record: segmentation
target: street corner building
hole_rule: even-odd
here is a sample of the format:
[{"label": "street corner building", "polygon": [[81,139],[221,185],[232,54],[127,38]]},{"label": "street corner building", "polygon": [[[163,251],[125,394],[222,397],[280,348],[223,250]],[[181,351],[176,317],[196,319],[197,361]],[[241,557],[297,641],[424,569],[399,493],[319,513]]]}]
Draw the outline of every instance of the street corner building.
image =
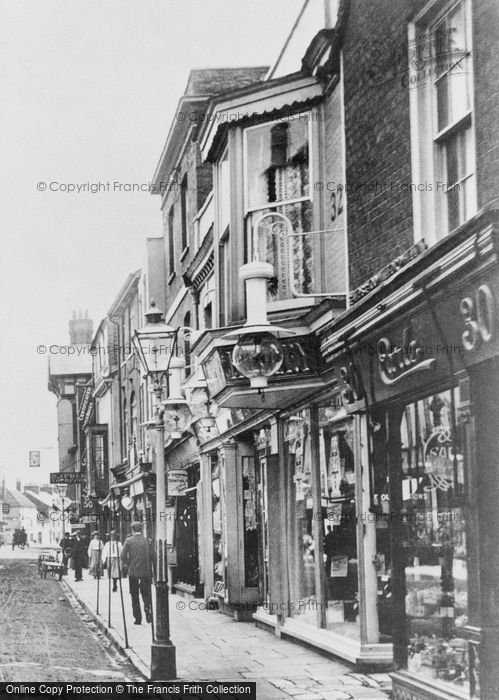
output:
[{"label": "street corner building", "polygon": [[[273,66],[192,70],[177,111],[188,116],[172,122],[152,181],[163,221],[163,236],[147,239],[143,266],[129,276],[91,342],[113,351],[96,353],[79,402],[80,463],[87,474],[86,499],[125,537],[133,520],[142,520],[151,537],[164,522],[170,588],[221,612],[349,662],[359,670],[391,670],[394,699],[499,698],[499,361],[498,192],[499,59],[496,47],[499,7],[494,0],[308,1]],[[159,412],[164,420],[165,499],[160,513],[156,505],[158,448],[152,435]],[[155,337],[147,352],[137,341]]]}]

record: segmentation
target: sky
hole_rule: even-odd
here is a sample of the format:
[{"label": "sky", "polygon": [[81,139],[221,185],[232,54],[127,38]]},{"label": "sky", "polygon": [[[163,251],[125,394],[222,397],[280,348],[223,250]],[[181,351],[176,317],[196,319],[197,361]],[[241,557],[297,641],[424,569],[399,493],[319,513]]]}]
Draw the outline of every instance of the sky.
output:
[{"label": "sky", "polygon": [[[0,477],[5,476],[8,485],[47,482],[49,472],[58,470],[56,397],[48,391],[47,353],[37,353],[37,347],[68,344],[68,323],[73,310],[87,309],[97,328],[129,273],[141,267],[145,237],[162,235],[159,197],[147,193],[116,191],[114,183],[150,183],[177,104],[192,68],[270,65],[276,59],[304,0],[93,0],[0,0],[0,307],[0,343],[2,400],[0,404]],[[110,191],[70,193],[67,185],[83,185],[110,182]],[[29,450],[41,450],[41,468],[28,468]]]}]

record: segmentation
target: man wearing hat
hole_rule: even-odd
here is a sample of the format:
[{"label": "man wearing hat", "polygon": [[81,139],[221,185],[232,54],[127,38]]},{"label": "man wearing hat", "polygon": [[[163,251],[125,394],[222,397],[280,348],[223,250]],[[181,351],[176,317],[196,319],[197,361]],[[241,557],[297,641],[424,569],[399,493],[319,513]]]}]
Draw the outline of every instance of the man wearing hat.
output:
[{"label": "man wearing hat", "polygon": [[139,595],[139,590],[142,597],[146,622],[152,622],[151,604],[151,582],[153,571],[152,567],[153,557],[152,543],[142,535],[142,524],[134,521],[131,526],[133,532],[125,541],[121,555],[122,568],[127,566],[129,581],[129,588],[132,601],[132,610],[136,625],[142,624],[142,616]]},{"label": "man wearing hat", "polygon": [[82,532],[78,530],[71,546],[71,558],[73,561],[73,566],[75,573],[75,581],[77,582],[82,581],[82,569],[85,559],[86,550],[85,543]]}]

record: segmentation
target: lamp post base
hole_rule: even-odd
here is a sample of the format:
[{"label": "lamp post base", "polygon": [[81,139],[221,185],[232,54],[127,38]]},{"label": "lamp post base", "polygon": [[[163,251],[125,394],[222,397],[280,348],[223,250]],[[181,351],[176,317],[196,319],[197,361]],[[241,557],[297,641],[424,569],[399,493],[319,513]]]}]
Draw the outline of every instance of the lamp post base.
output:
[{"label": "lamp post base", "polygon": [[176,664],[176,649],[171,643],[169,644],[154,642],[151,647],[151,681],[165,681],[177,679]]}]

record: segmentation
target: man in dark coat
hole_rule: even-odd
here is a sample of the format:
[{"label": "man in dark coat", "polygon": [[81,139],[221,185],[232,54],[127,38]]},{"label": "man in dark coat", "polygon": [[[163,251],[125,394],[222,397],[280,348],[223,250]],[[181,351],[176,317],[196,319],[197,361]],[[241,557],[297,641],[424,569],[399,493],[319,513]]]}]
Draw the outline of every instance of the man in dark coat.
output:
[{"label": "man in dark coat", "polygon": [[62,562],[65,574],[67,574],[68,562],[69,558],[71,555],[72,541],[69,533],[65,531],[63,538],[59,542],[59,546],[62,551]]},{"label": "man in dark coat", "polygon": [[125,541],[121,555],[121,564],[128,569],[129,585],[130,594],[132,599],[132,610],[136,626],[141,624],[142,616],[139,595],[139,590],[142,597],[145,616],[147,623],[152,622],[151,603],[151,588],[153,553],[151,542],[142,535],[142,524],[135,521],[132,525],[132,533]]},{"label": "man in dark coat", "polygon": [[71,551],[71,556],[73,561],[73,565],[75,573],[75,582],[82,581],[82,569],[86,559],[86,544],[81,531],[78,530],[72,544]]}]

